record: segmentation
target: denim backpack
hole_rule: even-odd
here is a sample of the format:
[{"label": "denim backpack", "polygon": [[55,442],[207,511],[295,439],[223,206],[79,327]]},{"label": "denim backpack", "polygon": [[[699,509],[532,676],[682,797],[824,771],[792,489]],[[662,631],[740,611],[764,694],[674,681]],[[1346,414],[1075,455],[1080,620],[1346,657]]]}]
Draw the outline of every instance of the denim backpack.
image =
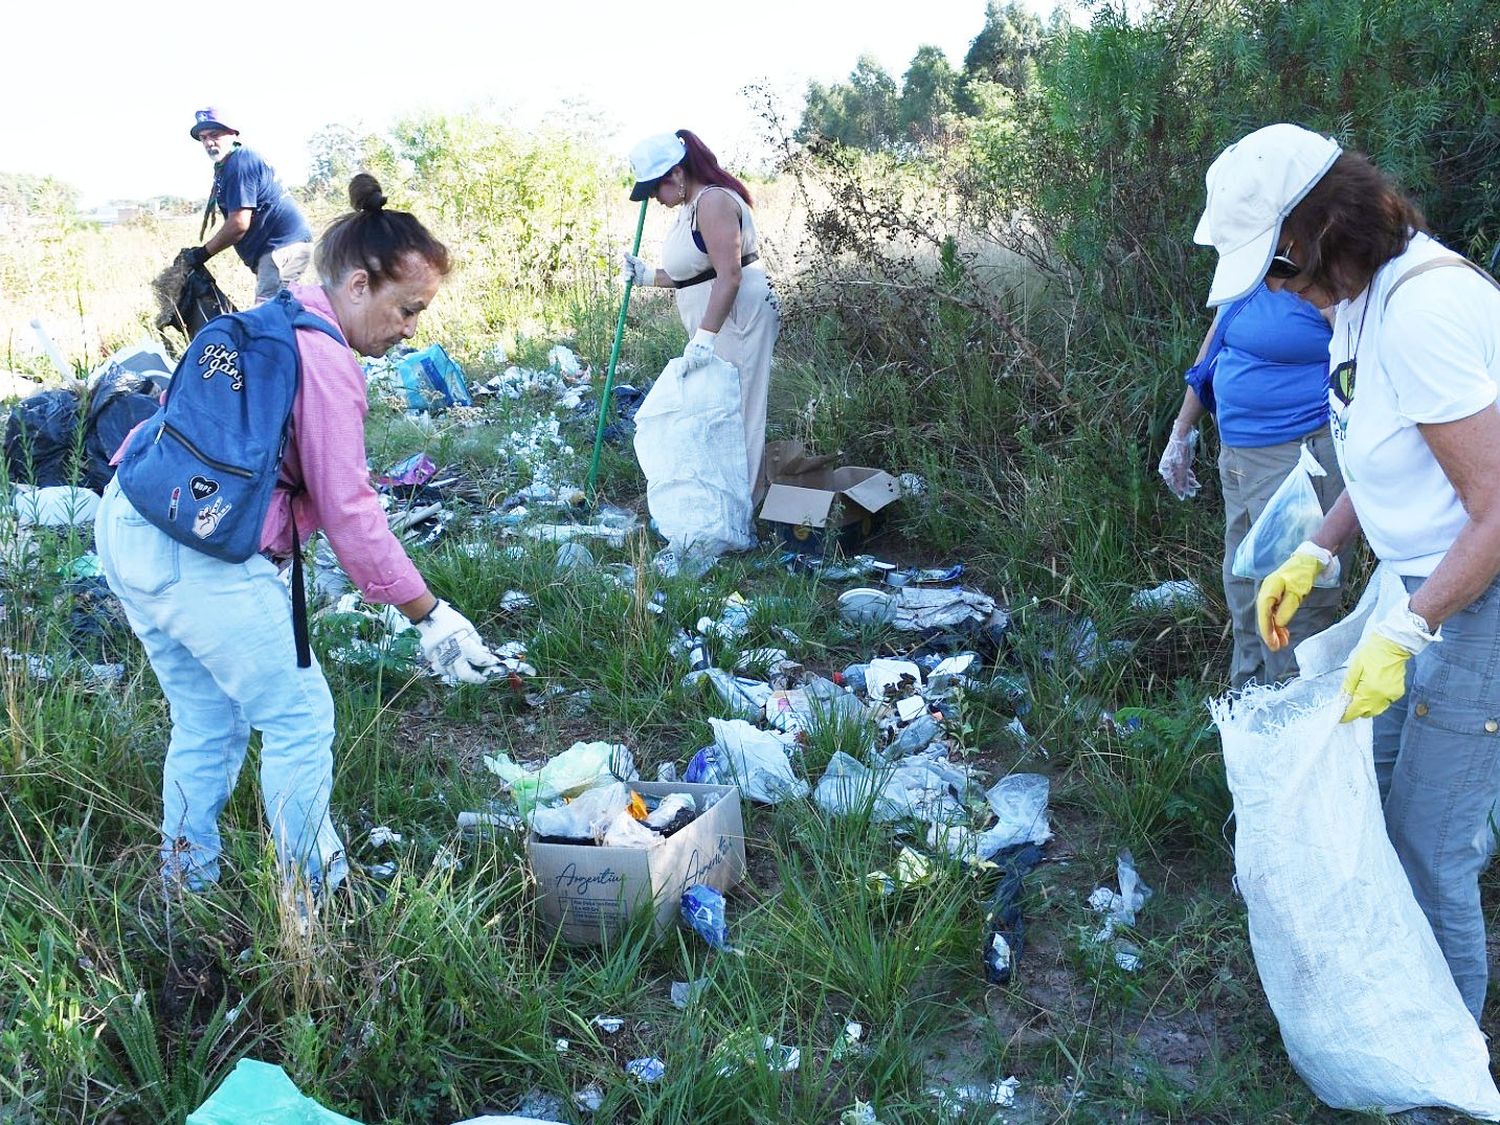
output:
[{"label": "denim backpack", "polygon": [[[262,530],[290,435],[291,419],[301,375],[295,328],[316,329],[345,344],[336,327],[306,309],[285,289],[277,297],[251,309],[215,317],[192,340],[174,373],[163,405],[137,430],[116,471],[120,488],[140,514],[172,539],[226,562],[243,562],[259,550]],[[300,591],[294,574],[293,599]],[[299,664],[304,640],[299,635]]]}]

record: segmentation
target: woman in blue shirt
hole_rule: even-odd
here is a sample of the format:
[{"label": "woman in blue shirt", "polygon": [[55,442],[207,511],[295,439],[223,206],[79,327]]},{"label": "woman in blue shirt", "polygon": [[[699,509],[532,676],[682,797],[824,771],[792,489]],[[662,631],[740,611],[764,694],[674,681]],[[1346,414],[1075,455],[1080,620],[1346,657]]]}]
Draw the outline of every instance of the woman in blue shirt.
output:
[{"label": "woman in blue shirt", "polygon": [[[1230,571],[1235,551],[1278,487],[1297,464],[1305,443],[1328,475],[1313,480],[1320,502],[1326,512],[1343,488],[1328,426],[1327,385],[1330,324],[1313,306],[1286,292],[1272,292],[1263,283],[1239,301],[1222,306],[1187,377],[1188,388],[1158,470],[1179,500],[1194,496],[1200,487],[1191,469],[1197,422],[1206,412],[1214,413],[1220,436],[1219,470],[1226,511],[1223,580],[1234,640],[1230,682],[1236,688],[1252,681],[1271,683],[1296,673],[1291,645],[1272,653],[1257,632],[1255,606],[1256,580],[1237,577]],[[1340,588],[1314,590],[1297,618],[1293,644],[1333,623],[1341,601]]]}]

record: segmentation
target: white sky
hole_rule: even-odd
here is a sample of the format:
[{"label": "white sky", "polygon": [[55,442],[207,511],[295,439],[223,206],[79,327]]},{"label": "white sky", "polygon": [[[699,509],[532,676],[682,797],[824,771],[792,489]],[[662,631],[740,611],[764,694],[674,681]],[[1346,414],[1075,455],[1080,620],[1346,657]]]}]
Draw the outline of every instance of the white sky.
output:
[{"label": "white sky", "polygon": [[[611,133],[610,148],[622,155],[642,135],[684,127],[698,132],[722,158],[739,163],[757,156],[758,122],[740,88],[768,80],[795,124],[807,81],[844,79],[862,51],[872,52],[898,80],[919,44],[943,47],[956,67],[983,23],[985,0],[761,0],[757,3],[622,3],[605,0],[542,0],[528,4],[448,0],[310,0],[249,6],[176,0],[12,0],[5,15],[6,64],[0,68],[0,171],[54,175],[82,190],[84,205],[165,193],[201,199],[210,181],[209,160],[187,135],[195,107],[215,104],[291,185],[306,179],[308,137],[330,122],[378,132],[403,113],[494,106],[522,128],[574,101],[601,113]],[[1053,0],[1026,0],[1044,18]]]}]

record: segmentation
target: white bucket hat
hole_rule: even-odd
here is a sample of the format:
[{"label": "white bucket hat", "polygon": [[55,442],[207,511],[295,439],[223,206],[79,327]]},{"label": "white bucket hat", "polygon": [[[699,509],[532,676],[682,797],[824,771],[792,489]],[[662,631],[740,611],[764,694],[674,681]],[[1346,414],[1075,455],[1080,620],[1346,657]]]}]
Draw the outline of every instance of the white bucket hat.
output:
[{"label": "white bucket hat", "polygon": [[1276,250],[1281,224],[1343,152],[1335,141],[1297,125],[1279,122],[1259,129],[1226,148],[1214,161],[1206,174],[1207,204],[1194,234],[1195,243],[1214,246],[1220,254],[1206,305],[1211,307],[1229,303],[1249,293],[1264,277]]},{"label": "white bucket hat", "polygon": [[629,199],[636,202],[643,201],[651,195],[662,178],[683,160],[686,154],[686,145],[675,133],[663,133],[646,138],[633,147],[628,157],[636,180]]}]

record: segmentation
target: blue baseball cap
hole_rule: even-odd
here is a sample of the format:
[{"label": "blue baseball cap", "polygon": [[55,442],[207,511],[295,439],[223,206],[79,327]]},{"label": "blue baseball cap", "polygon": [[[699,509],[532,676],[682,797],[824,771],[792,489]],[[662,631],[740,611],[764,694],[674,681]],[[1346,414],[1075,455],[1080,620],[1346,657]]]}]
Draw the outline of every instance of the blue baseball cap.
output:
[{"label": "blue baseball cap", "polygon": [[224,123],[218,110],[213,107],[206,107],[194,111],[194,123],[190,129],[190,135],[195,141],[199,139],[202,132],[210,129],[223,130],[239,136],[239,131]]}]

